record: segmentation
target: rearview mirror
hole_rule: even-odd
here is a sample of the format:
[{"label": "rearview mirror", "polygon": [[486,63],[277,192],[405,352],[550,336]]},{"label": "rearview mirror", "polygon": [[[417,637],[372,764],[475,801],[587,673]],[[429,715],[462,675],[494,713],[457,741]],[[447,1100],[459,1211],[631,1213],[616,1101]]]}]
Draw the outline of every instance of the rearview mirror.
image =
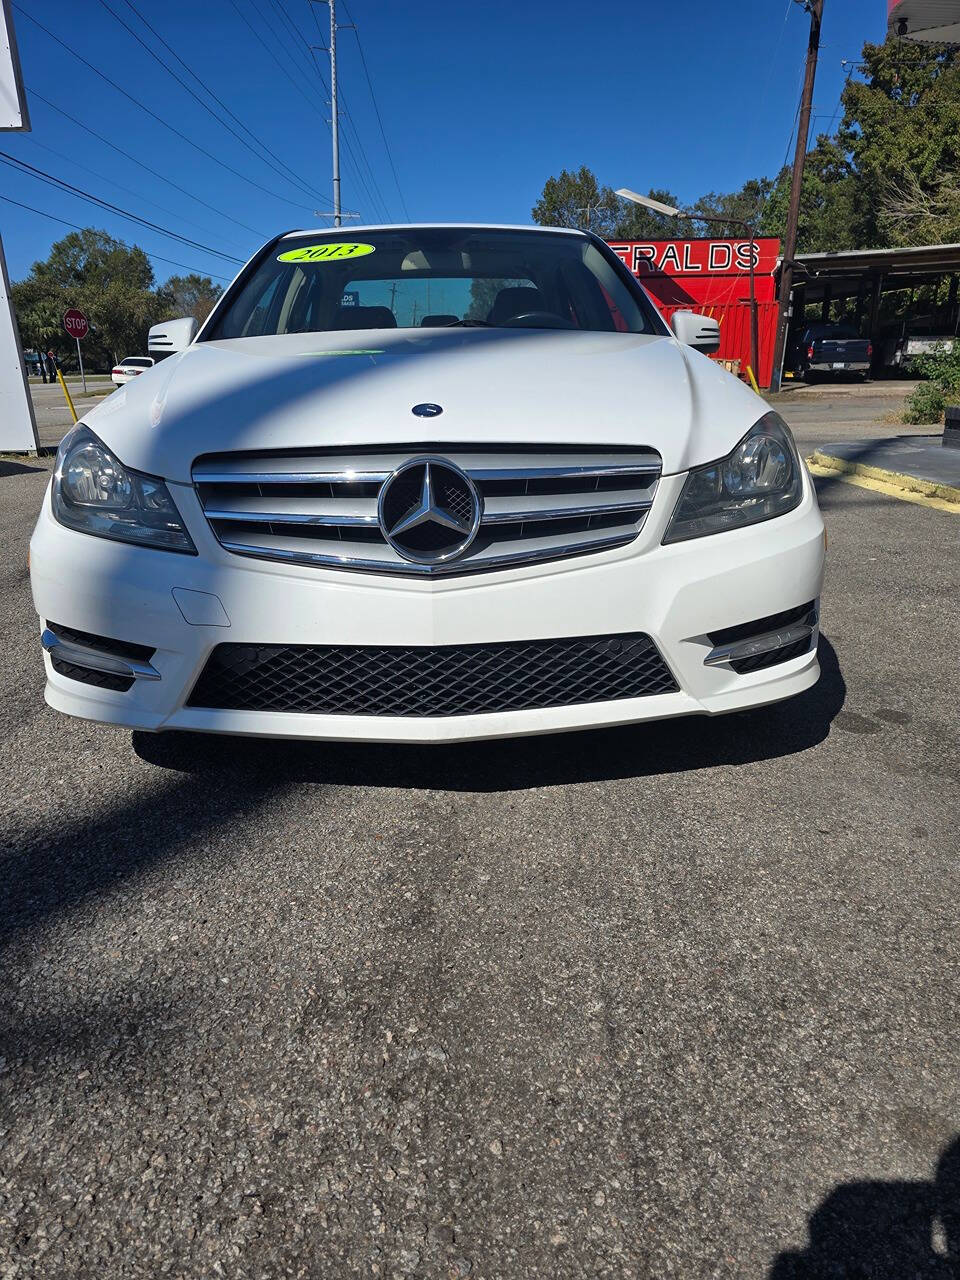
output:
[{"label": "rearview mirror", "polygon": [[715,353],[720,347],[720,325],[716,319],[689,311],[684,310],[675,312],[671,320],[671,326],[678,341],[704,353]]},{"label": "rearview mirror", "polygon": [[148,332],[148,353],[157,358],[180,352],[190,345],[197,331],[198,325],[195,317],[190,316],[165,322],[151,327]]}]

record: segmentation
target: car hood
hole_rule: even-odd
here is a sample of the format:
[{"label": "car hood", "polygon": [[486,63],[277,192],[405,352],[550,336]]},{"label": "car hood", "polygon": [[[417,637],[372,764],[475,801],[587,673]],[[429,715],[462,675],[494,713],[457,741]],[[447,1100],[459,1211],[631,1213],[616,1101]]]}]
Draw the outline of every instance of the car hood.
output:
[{"label": "car hood", "polygon": [[[369,445],[413,446],[475,443],[643,446],[660,452],[665,474],[682,471],[725,455],[767,408],[761,399],[718,365],[668,336],[513,329],[458,328],[441,330],[400,330],[287,335],[196,343],[118,389],[83,419],[128,467],[188,484],[193,460],[204,453]],[[412,407],[425,402],[442,406],[442,417],[415,417]]]}]

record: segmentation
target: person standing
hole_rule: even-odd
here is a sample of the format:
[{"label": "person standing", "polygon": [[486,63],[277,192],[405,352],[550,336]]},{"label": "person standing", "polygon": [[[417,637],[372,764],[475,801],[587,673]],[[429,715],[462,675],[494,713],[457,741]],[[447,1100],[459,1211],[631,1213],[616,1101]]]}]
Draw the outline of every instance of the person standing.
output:
[{"label": "person standing", "polygon": [[51,348],[46,354],[46,370],[50,382],[54,384],[57,380],[57,367],[56,358]]},{"label": "person standing", "polygon": [[36,349],[37,362],[44,386],[48,381],[47,377],[45,359],[41,349]]}]

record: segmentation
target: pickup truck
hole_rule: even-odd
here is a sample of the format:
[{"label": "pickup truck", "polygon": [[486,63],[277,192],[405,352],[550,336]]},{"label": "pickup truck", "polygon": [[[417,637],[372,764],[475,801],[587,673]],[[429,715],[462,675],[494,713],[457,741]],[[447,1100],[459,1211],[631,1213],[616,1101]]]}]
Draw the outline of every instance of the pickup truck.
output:
[{"label": "pickup truck", "polygon": [[861,338],[851,325],[822,323],[808,326],[801,336],[798,354],[798,372],[808,380],[825,374],[852,373],[859,374],[865,381],[869,376],[873,352],[871,341]]},{"label": "pickup truck", "polygon": [[933,333],[904,333],[898,338],[892,338],[883,344],[883,362],[886,367],[909,372],[916,357],[951,352],[957,339],[953,333]]}]

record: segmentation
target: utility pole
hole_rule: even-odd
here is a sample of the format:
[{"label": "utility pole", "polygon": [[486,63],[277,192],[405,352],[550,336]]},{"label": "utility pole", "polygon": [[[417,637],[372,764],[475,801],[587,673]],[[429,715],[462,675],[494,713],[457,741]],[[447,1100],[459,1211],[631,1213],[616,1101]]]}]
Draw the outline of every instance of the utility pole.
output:
[{"label": "utility pole", "polygon": [[796,149],[792,172],[790,201],[784,243],[780,280],[778,316],[771,382],[771,391],[779,391],[788,325],[798,227],[802,183],[809,132],[810,118],[821,30],[824,0],[802,0],[810,15],[810,28],[804,80],[799,115]]},{"label": "utility pole", "polygon": [[331,88],[333,188],[334,216],[334,226],[341,227],[341,205],[339,151],[339,124],[337,90],[336,36],[337,30],[335,0],[328,0],[330,19],[330,38],[329,42],[330,54]]},{"label": "utility pole", "polygon": [[315,217],[332,218],[334,227],[341,227],[343,218],[360,219],[360,214],[353,212],[342,213],[339,149],[339,118],[336,37],[338,29],[351,29],[354,24],[337,24],[335,0],[308,0],[311,4],[316,3],[328,5],[330,17],[330,28],[329,47],[314,45],[309,46],[311,53],[328,52],[330,61],[330,91],[332,146],[332,166],[333,214],[314,210]]}]

